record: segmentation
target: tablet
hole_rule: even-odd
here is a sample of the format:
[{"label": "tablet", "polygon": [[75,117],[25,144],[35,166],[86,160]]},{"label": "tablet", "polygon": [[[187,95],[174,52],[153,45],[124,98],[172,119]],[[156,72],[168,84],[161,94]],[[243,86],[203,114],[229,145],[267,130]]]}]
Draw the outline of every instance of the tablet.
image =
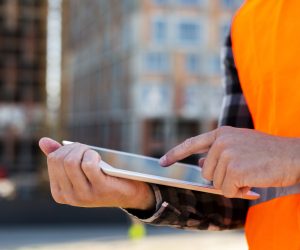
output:
[{"label": "tablet", "polygon": [[[168,167],[164,167],[160,166],[158,159],[141,155],[92,146],[88,146],[92,149],[98,152],[101,156],[101,161],[99,165],[104,173],[116,177],[123,178],[168,186],[216,194],[222,195],[222,191],[214,188],[211,182],[203,178],[201,172],[200,166],[181,163],[176,163]],[[246,199],[257,199],[258,196],[250,194],[244,197]],[[73,142],[63,141],[64,146]]]}]

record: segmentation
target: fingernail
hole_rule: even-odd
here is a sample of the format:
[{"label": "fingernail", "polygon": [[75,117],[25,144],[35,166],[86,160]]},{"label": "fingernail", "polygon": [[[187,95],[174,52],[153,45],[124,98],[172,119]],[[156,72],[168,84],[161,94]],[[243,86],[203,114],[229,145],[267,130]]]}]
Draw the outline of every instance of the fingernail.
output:
[{"label": "fingernail", "polygon": [[159,159],[159,164],[162,166],[166,166],[167,161],[167,157],[165,155]]},{"label": "fingernail", "polygon": [[253,196],[258,198],[261,196],[259,194],[250,190],[250,191],[247,192],[247,195]]}]

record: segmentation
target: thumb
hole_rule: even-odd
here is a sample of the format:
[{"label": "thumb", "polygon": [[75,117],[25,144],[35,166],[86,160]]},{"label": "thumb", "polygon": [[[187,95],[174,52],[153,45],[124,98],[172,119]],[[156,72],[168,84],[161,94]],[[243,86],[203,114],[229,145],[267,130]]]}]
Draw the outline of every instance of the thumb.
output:
[{"label": "thumb", "polygon": [[46,156],[51,153],[55,151],[62,146],[60,145],[62,144],[60,144],[54,140],[45,137],[40,139],[39,144],[40,148]]}]

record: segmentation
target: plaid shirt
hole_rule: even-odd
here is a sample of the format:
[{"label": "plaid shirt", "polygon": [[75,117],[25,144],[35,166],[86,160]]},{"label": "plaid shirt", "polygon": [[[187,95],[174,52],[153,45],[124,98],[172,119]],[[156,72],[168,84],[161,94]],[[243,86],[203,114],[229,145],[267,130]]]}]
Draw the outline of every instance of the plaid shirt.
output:
[{"label": "plaid shirt", "polygon": [[[155,193],[157,205],[155,211],[126,210],[131,214],[145,222],[158,225],[166,225],[179,228],[194,229],[201,229],[218,230],[242,227],[244,224],[248,208],[248,201],[240,199],[231,199],[218,195],[188,190],[157,185],[151,185]],[[236,127],[253,128],[253,124],[252,119],[243,95],[238,76],[233,57],[231,40],[230,35],[226,40],[224,48],[222,50],[222,58],[225,76],[224,81],[225,93],[223,101],[223,105],[219,123],[220,126],[225,125]]]}]

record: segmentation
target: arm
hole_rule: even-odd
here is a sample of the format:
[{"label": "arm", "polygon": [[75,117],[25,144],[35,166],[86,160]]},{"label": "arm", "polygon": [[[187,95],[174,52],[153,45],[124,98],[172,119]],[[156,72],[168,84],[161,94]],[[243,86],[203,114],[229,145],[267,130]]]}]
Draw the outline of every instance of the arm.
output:
[{"label": "arm", "polygon": [[[83,207],[121,207],[147,222],[160,225],[170,225],[181,228],[212,229],[225,229],[238,227],[242,225],[244,221],[247,208],[247,201],[236,199],[228,199],[221,196],[214,195],[186,190],[154,185],[151,186],[145,183],[107,176],[98,167],[100,157],[96,152],[81,144],[76,143],[66,146],[62,146],[58,143],[50,139],[45,138],[40,141],[40,147],[47,156],[48,162],[48,167],[51,190],[53,198],[59,203]],[[222,120],[230,122],[228,125],[238,125],[240,112],[236,112],[237,107],[239,110],[240,105],[236,103],[235,98],[230,98],[226,105],[227,109]],[[227,79],[238,79],[233,71],[229,70],[230,67],[234,68],[230,63],[230,57],[225,56],[225,67],[227,70]],[[247,111],[247,108],[242,105],[241,110]],[[233,95],[238,96],[243,94],[237,92]],[[229,88],[227,92],[227,97],[231,93]],[[243,113],[242,117],[245,119],[247,113]],[[239,89],[235,87],[231,89]]]},{"label": "arm", "polygon": [[[296,137],[290,137],[278,136],[261,132],[253,129],[224,126],[204,134],[189,138],[183,143],[173,148],[165,155],[161,158],[160,163],[163,166],[168,166],[195,153],[208,153],[202,167],[202,171],[203,177],[213,182],[214,187],[221,190],[225,197],[230,198],[242,197],[249,192],[252,187],[259,188],[282,187],[288,187],[300,184],[300,139]],[[245,114],[250,112],[241,107],[247,107],[244,100],[240,94],[234,94],[228,97],[229,103],[234,103],[226,108],[226,97],[225,100],[225,115],[222,122],[227,121],[231,122],[235,125],[243,126],[252,124],[251,120]],[[236,116],[229,116],[230,110],[234,110],[237,115],[243,118],[237,122]],[[235,83],[235,78],[227,78],[229,83]],[[228,87],[227,91],[234,90],[233,85]]]},{"label": "arm", "polygon": [[[147,213],[135,210],[128,211],[147,222],[159,225],[171,225],[179,228],[200,229],[229,229],[243,226],[247,211],[248,203],[246,200],[236,199],[229,199],[221,196],[186,190],[153,185],[156,195],[157,206],[156,211],[153,216],[150,211]],[[219,126],[227,125],[235,127],[253,128],[252,119],[243,95],[233,57],[231,46],[231,40],[229,36],[222,51],[222,58],[225,76],[224,82],[225,94],[223,100],[222,110],[219,122]]]}]

